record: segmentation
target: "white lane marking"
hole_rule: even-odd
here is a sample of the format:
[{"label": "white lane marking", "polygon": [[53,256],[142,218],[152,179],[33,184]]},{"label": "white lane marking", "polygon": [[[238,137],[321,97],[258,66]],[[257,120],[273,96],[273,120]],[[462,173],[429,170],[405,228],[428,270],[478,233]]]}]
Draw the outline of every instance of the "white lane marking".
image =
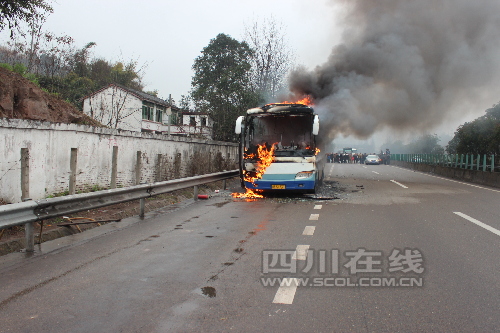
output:
[{"label": "white lane marking", "polygon": [[498,230],[492,227],[473,218],[463,213],[459,212],[455,212],[453,213],[467,220],[499,236],[500,236],[500,230]]},{"label": "white lane marking", "polygon": [[379,175],[381,173],[379,173],[375,171],[371,171],[374,173]]},{"label": "white lane marking", "polygon": [[392,182],[404,188],[408,188],[408,187],[394,180],[389,180]]},{"label": "white lane marking", "polygon": [[366,169],[368,167],[364,166],[362,167]]},{"label": "white lane marking", "polygon": [[306,226],[303,232],[303,235],[308,235],[312,236],[313,235],[315,230],[315,226]]},{"label": "white lane marking", "polygon": [[309,218],[309,220],[318,220],[319,218],[319,214],[311,214]]},{"label": "white lane marking", "polygon": [[296,250],[293,255],[292,258],[292,260],[306,260],[307,258],[307,256],[310,245],[297,245]]},{"label": "white lane marking", "polygon": [[298,283],[298,279],[296,278],[283,278],[278,289],[274,298],[273,303],[286,304],[292,304],[297,289]]},{"label": "white lane marking", "polygon": [[392,166],[392,167],[407,171],[415,172],[417,173],[431,177],[457,183],[470,186],[495,192],[500,193],[500,190],[498,190],[487,188],[481,186],[475,185],[469,183],[463,182],[458,181],[442,177],[440,177],[432,175],[422,172],[416,171],[409,169],[404,168],[395,166]]},{"label": "white lane marking", "polygon": [[317,210],[322,209],[322,205],[315,205],[314,208],[315,209]]}]

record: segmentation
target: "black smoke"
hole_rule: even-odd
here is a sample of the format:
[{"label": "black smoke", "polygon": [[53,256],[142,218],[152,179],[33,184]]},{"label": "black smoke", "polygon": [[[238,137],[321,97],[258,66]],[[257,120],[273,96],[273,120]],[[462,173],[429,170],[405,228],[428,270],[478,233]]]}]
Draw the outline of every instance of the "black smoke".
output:
[{"label": "black smoke", "polygon": [[307,94],[312,95],[322,119],[321,134],[333,139],[337,134],[352,135],[362,138],[368,137],[376,131],[388,127],[399,130],[427,131],[451,119],[462,117],[464,113],[481,111],[473,108],[486,102],[488,106],[500,100],[500,0],[336,0],[345,10],[342,22],[344,29],[342,43],[334,48],[327,62],[313,70],[297,69],[291,75],[289,89],[297,97]]}]

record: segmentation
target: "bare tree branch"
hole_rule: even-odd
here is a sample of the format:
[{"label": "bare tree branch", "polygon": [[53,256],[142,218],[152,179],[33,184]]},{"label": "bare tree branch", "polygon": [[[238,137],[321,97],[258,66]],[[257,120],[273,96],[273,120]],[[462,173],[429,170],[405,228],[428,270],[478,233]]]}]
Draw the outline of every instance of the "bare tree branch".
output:
[{"label": "bare tree branch", "polygon": [[255,52],[251,59],[252,68],[251,77],[252,83],[257,91],[267,99],[271,99],[275,98],[279,91],[285,87],[286,77],[291,67],[294,56],[292,51],[287,44],[282,24],[279,24],[272,16],[264,21],[257,21],[251,26],[245,26],[245,40],[248,44]]}]

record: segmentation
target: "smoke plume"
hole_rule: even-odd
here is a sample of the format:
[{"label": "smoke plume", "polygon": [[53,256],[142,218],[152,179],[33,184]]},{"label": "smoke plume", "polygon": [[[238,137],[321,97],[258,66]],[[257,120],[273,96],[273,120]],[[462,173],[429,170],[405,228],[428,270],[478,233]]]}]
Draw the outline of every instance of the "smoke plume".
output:
[{"label": "smoke plume", "polygon": [[313,70],[299,69],[292,73],[289,87],[291,92],[297,96],[308,94],[312,95],[322,119],[322,136],[326,135],[331,139],[340,133],[365,138],[386,126],[398,130],[428,130],[452,118],[461,118],[464,112],[479,112],[473,107],[480,105],[487,107],[500,100],[500,0],[335,0],[345,8],[343,42],[334,48],[327,62]]}]

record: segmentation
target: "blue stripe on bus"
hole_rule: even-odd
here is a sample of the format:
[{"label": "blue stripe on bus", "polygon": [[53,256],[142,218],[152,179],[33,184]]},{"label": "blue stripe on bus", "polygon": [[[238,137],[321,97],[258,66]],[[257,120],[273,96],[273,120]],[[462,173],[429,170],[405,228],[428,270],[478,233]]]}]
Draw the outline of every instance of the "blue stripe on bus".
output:
[{"label": "blue stripe on bus", "polygon": [[271,190],[273,185],[285,185],[285,190],[311,190],[315,188],[315,180],[292,180],[288,181],[280,180],[266,180],[260,179],[255,182],[256,186],[249,182],[245,182],[245,187],[250,189]]}]

